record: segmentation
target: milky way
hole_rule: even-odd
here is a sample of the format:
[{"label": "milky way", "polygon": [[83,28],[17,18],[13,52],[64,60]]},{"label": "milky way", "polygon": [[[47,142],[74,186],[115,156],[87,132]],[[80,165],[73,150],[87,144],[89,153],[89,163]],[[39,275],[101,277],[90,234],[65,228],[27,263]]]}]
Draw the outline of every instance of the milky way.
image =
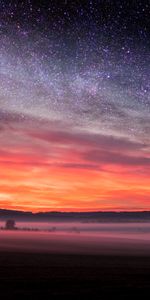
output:
[{"label": "milky way", "polygon": [[[34,1],[0,1],[0,140],[1,163],[5,179],[0,179],[2,207],[10,207],[48,209],[54,208],[75,209],[145,209],[150,208],[148,201],[148,180],[150,161],[150,81],[149,28],[150,6],[139,1],[134,5],[127,1],[115,1],[86,1],[84,5],[77,1],[49,1],[44,1],[38,4]],[[15,172],[27,176],[27,171],[33,173],[32,180],[21,177],[19,184],[16,174],[15,193],[11,188],[11,178],[5,174],[13,172],[16,165],[23,169]],[[55,181],[50,170],[41,183],[35,172],[41,174],[50,168],[57,170]],[[76,174],[77,171],[91,173],[87,179],[85,174],[78,178],[77,175],[68,183],[69,172]],[[87,181],[91,181],[91,188],[89,198],[85,191],[80,191],[80,185],[85,188]],[[24,192],[24,199],[21,204],[19,185]],[[135,184],[137,178],[141,185],[139,192]],[[127,187],[129,180],[133,181],[126,195]],[[43,196],[40,189],[40,200],[38,195],[40,184],[43,189]],[[72,201],[72,195],[76,191],[76,198]],[[119,174],[124,177],[118,182]],[[145,180],[145,186],[142,186],[142,180]],[[51,194],[50,190],[58,190]],[[32,197],[36,188],[37,193]],[[24,188],[30,192],[26,194]],[[91,180],[94,176],[93,186]],[[100,190],[105,187],[105,192]],[[116,172],[118,176],[115,182]]]}]

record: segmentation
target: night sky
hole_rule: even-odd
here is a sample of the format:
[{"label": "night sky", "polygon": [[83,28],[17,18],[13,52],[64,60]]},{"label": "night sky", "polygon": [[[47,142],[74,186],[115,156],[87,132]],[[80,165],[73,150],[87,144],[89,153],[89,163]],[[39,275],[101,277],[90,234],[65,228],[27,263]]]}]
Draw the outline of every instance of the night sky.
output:
[{"label": "night sky", "polygon": [[57,1],[15,1],[0,0],[0,207],[5,208],[38,211],[49,211],[53,210],[68,211],[121,210],[150,210],[150,1],[71,1],[67,0]]}]

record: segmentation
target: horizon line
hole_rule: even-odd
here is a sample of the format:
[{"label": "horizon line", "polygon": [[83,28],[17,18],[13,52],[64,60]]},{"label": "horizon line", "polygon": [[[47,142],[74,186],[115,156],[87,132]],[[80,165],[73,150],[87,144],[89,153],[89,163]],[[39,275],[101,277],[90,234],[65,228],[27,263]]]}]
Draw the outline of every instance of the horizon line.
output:
[{"label": "horizon line", "polygon": [[37,212],[32,211],[18,210],[14,209],[0,208],[0,211],[10,211],[15,212],[28,213],[32,213],[33,215],[43,213],[41,214],[48,213],[67,213],[65,214],[71,213],[75,214],[76,212],[76,214],[81,213],[137,213],[150,212],[150,210],[95,210],[85,211],[87,210],[83,211],[63,211],[59,210],[43,211],[35,211]]}]

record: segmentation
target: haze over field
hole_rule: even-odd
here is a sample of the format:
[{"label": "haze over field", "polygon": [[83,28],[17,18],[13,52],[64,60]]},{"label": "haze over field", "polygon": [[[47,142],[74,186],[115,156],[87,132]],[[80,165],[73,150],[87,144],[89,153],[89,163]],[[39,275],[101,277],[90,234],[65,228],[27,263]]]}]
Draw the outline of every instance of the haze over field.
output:
[{"label": "haze over field", "polygon": [[[102,254],[117,255],[115,254],[124,255],[149,255],[150,247],[150,223],[120,223],[122,224],[114,223],[87,223],[75,222],[42,222],[18,222],[16,226],[17,230],[0,230],[0,251],[8,251],[47,252],[53,253],[92,254]],[[1,228],[4,228],[5,222],[0,223]]]}]

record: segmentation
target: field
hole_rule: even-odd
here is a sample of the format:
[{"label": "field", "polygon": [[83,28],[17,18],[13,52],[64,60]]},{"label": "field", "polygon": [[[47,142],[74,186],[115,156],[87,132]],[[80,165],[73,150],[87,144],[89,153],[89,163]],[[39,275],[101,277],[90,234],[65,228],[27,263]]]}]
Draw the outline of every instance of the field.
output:
[{"label": "field", "polygon": [[126,299],[127,296],[135,297],[136,296],[147,297],[147,295],[150,291],[150,257],[134,256],[129,256],[91,255],[59,254],[42,253],[2,252],[0,254],[0,283],[1,299],[52,299],[65,297],[77,299],[84,297],[90,297],[90,299],[105,299],[113,296]]}]

